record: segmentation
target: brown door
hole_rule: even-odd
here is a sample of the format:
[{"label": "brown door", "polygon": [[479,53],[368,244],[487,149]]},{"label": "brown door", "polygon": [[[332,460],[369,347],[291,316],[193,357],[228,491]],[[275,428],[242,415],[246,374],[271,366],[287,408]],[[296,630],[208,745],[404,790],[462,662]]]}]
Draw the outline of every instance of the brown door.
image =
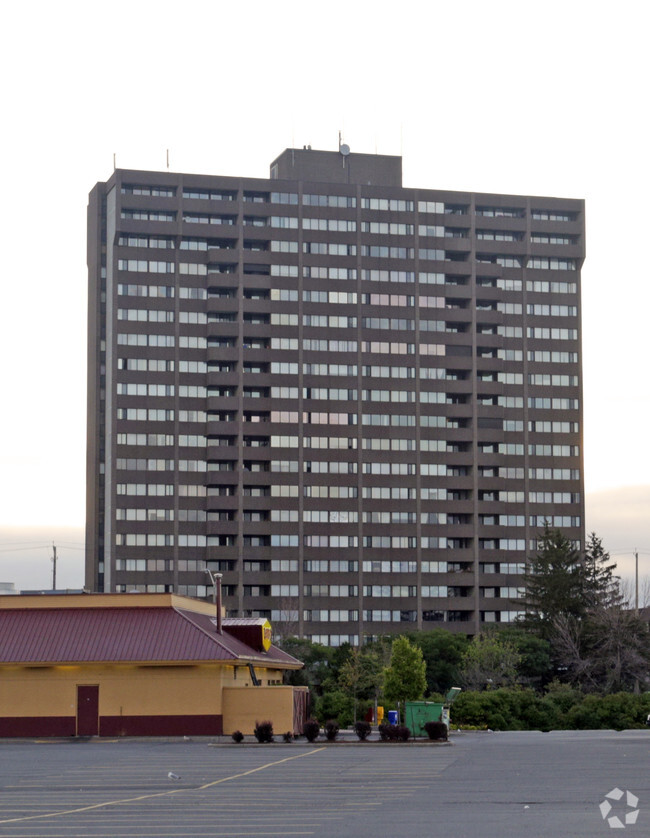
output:
[{"label": "brown door", "polygon": [[99,703],[99,685],[93,685],[89,686],[83,685],[77,685],[77,736],[91,736],[98,735],[99,731],[98,726],[99,719],[98,715]]}]

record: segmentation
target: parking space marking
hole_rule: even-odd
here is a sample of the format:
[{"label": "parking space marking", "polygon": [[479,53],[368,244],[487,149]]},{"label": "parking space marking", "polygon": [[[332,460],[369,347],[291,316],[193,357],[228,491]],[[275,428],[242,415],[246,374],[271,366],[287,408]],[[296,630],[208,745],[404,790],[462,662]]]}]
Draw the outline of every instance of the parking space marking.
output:
[{"label": "parking space marking", "polygon": [[111,801],[106,801],[82,807],[35,815],[31,815],[1,820],[0,824],[12,823],[52,818],[75,814],[102,808],[127,804],[155,798],[166,797],[176,794],[191,792],[202,791],[220,784],[242,778],[277,765],[308,756],[326,750],[322,747],[310,751],[271,762],[261,766],[204,784],[200,786],[177,788],[159,792]]}]

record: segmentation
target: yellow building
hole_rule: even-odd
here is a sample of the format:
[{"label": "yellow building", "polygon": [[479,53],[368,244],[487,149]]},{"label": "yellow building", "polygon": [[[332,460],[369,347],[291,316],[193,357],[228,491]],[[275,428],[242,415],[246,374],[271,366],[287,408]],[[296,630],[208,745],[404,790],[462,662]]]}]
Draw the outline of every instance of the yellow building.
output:
[{"label": "yellow building", "polygon": [[215,605],[171,594],[84,594],[25,596],[0,596],[0,737],[40,736],[217,735],[235,730],[252,733],[255,721],[270,720],[276,732],[301,732],[308,701],[307,689],[282,685],[284,671],[303,667],[299,661],[270,644],[271,626],[265,619],[216,620]]}]

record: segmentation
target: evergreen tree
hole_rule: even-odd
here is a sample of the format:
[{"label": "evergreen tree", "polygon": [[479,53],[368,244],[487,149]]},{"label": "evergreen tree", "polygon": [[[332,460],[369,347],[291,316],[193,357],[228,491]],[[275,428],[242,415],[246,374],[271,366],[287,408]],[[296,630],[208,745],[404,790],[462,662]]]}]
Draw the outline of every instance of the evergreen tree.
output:
[{"label": "evergreen tree", "polygon": [[584,598],[586,607],[590,610],[599,606],[607,607],[621,604],[622,598],[620,593],[619,578],[613,574],[616,569],[616,563],[611,562],[610,555],[604,548],[601,539],[592,532],[588,538],[585,551],[584,562]]},{"label": "evergreen tree", "polygon": [[546,527],[540,539],[538,553],[530,562],[525,578],[525,617],[522,624],[538,636],[550,642],[554,664],[562,678],[585,690],[606,692],[624,689],[638,689],[650,683],[650,637],[647,626],[624,605],[615,571],[616,566],[594,532],[590,535],[582,558],[560,531]]},{"label": "evergreen tree", "polygon": [[523,602],[526,612],[521,624],[544,639],[552,639],[554,622],[559,618],[568,618],[579,619],[585,614],[587,606],[585,595],[585,575],[583,563],[578,552],[560,530],[551,528],[547,525],[539,538],[537,555],[529,561],[524,579],[525,595]]}]

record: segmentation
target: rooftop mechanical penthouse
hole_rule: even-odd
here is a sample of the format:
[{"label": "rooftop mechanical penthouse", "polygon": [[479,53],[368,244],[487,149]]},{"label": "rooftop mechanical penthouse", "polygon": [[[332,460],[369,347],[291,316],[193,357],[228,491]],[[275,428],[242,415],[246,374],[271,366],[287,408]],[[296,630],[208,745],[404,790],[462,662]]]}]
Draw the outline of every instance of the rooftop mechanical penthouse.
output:
[{"label": "rooftop mechanical penthouse", "polygon": [[584,204],[580,200],[403,188],[400,157],[289,148],[272,163],[269,179],[119,170],[89,194],[89,341],[86,586],[97,592],[150,591],[205,597],[213,594],[206,568],[222,573],[227,616],[268,616],[277,630],[334,645],[391,632],[441,626],[471,634],[490,622],[510,622],[516,614],[524,566],[545,520],[584,544],[580,314],[580,271],[584,256]]}]

